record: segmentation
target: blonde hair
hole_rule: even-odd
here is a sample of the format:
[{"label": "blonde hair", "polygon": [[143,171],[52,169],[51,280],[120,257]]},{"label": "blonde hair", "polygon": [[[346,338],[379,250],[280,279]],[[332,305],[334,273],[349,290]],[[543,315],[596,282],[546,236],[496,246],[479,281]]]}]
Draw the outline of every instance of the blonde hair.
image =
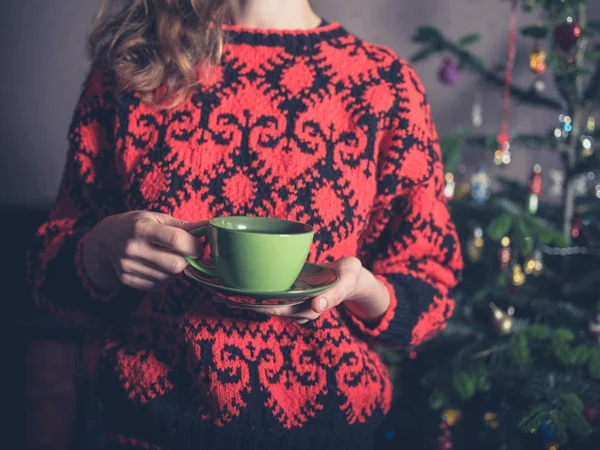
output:
[{"label": "blonde hair", "polygon": [[[113,72],[120,90],[138,92],[148,101],[166,106],[173,106],[182,101],[199,81],[199,69],[217,65],[221,57],[224,41],[222,25],[228,12],[228,0],[129,0],[118,2],[114,0],[102,0],[94,21],[88,44],[91,59],[94,65],[104,66]],[[115,3],[124,3],[120,7]]]}]

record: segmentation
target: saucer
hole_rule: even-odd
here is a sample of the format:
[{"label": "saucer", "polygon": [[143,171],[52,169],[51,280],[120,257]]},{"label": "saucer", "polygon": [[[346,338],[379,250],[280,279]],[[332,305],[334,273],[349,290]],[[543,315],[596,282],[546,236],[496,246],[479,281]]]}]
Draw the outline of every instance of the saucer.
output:
[{"label": "saucer", "polygon": [[286,291],[258,292],[248,291],[224,286],[223,282],[219,276],[212,276],[201,272],[189,266],[184,270],[184,274],[193,281],[201,285],[208,291],[216,295],[216,301],[219,302],[240,305],[248,305],[260,307],[279,306],[285,305],[289,306],[299,304],[333,287],[337,284],[339,277],[333,270],[307,262],[292,287]]}]

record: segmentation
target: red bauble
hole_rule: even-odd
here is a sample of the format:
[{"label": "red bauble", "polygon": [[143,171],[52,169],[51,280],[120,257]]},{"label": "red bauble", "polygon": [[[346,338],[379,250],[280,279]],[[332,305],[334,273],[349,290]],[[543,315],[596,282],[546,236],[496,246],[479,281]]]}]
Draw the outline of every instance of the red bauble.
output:
[{"label": "red bauble", "polygon": [[564,23],[556,26],[554,30],[554,39],[558,48],[565,52],[571,51],[574,47],[578,41],[581,35],[581,28],[577,23],[572,22],[570,23]]},{"label": "red bauble", "polygon": [[450,450],[453,448],[453,444],[451,440],[447,438],[443,437],[439,439],[439,449],[442,450]]},{"label": "red bauble", "polygon": [[528,190],[529,193],[534,194],[540,197],[543,193],[542,174],[542,170],[540,164],[535,164],[529,179]]},{"label": "red bauble", "polygon": [[600,408],[596,408],[589,406],[585,406],[584,410],[583,412],[585,417],[588,421],[593,422],[600,416]]},{"label": "red bauble", "polygon": [[571,225],[571,234],[574,239],[578,238],[581,234],[582,222],[581,218],[578,213],[575,213],[572,218]]},{"label": "red bauble", "polygon": [[451,86],[455,85],[460,79],[460,70],[458,65],[449,58],[445,58],[439,72],[439,78],[442,83]]}]

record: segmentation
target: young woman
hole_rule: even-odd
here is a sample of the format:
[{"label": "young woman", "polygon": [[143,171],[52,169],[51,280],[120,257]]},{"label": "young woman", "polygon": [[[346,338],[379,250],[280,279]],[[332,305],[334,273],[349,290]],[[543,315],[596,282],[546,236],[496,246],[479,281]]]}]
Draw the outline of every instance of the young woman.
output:
[{"label": "young woman", "polygon": [[[369,449],[374,431],[390,407],[392,388],[385,367],[370,345],[415,346],[442,330],[455,305],[449,294],[461,271],[460,249],[443,196],[443,171],[438,140],[422,85],[413,69],[387,49],[361,41],[336,23],[325,22],[314,13],[308,0],[127,0],[120,10],[105,1],[91,36],[92,69],[75,112],[69,136],[70,147],[62,185],[48,222],[40,228],[30,256],[30,274],[37,304],[89,327],[90,335],[87,363],[103,405],[104,421],[112,448],[173,449]],[[291,219],[312,225],[317,230],[309,261],[329,265],[341,275],[338,286],[302,305],[261,310],[235,310],[213,302],[209,294],[180,276],[186,265],[183,255],[206,258],[209,250],[188,232],[201,221],[224,215],[253,215]]]}]

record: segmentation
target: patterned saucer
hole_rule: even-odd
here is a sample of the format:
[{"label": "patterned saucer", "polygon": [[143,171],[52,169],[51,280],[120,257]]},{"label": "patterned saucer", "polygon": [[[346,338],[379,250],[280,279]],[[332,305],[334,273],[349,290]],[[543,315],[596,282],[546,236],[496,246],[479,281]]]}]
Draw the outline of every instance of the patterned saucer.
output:
[{"label": "patterned saucer", "polygon": [[189,266],[185,269],[184,274],[193,281],[201,285],[208,291],[216,295],[217,302],[239,305],[250,305],[260,307],[291,305],[299,304],[333,287],[337,284],[339,277],[333,270],[314,264],[306,263],[297,279],[289,290],[280,292],[253,292],[224,286],[220,277],[207,275]]}]

